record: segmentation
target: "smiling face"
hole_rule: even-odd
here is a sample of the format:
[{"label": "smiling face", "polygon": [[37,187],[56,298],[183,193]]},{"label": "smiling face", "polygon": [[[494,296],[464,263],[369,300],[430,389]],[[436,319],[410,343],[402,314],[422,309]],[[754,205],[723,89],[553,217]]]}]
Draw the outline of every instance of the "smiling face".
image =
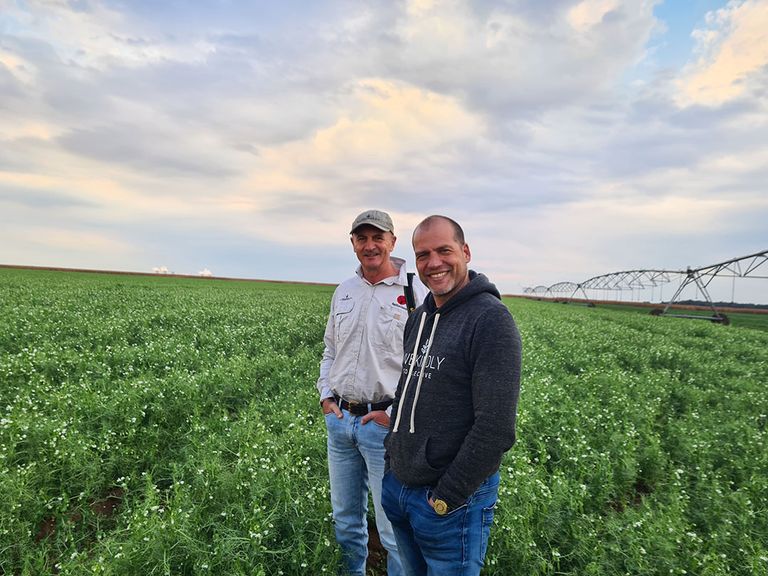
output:
[{"label": "smiling face", "polygon": [[361,265],[364,277],[371,283],[375,283],[394,274],[396,270],[390,260],[390,255],[395,246],[396,238],[391,232],[381,230],[371,225],[358,226],[351,234],[351,240],[354,251]]},{"label": "smiling face", "polygon": [[430,290],[438,307],[445,303],[469,282],[467,265],[471,259],[471,253],[468,245],[457,240],[453,225],[448,221],[441,218],[434,218],[419,225],[413,235],[413,244],[417,269],[421,280]]}]

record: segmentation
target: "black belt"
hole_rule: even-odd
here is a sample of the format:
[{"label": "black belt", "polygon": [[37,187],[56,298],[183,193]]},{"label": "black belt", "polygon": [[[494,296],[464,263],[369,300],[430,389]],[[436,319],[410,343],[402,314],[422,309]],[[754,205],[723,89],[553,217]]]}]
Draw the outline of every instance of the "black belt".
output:
[{"label": "black belt", "polygon": [[337,403],[341,409],[349,411],[351,415],[362,416],[372,411],[378,411],[385,410],[392,405],[392,399],[376,403],[349,402],[338,397],[334,397]]}]

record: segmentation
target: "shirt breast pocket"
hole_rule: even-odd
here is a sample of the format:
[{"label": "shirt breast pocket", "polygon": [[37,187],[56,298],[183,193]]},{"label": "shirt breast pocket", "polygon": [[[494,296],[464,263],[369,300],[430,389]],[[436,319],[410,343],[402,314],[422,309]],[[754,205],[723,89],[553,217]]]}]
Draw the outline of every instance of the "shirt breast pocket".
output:
[{"label": "shirt breast pocket", "polygon": [[376,324],[376,328],[373,332],[373,340],[375,345],[381,349],[388,351],[402,352],[402,342],[406,319],[407,314],[401,309],[390,306],[381,306],[379,312],[379,320]]},{"label": "shirt breast pocket", "polygon": [[334,324],[336,337],[336,341],[339,342],[345,339],[349,334],[352,328],[353,320],[354,300],[350,299],[341,299],[336,302],[334,313]]}]

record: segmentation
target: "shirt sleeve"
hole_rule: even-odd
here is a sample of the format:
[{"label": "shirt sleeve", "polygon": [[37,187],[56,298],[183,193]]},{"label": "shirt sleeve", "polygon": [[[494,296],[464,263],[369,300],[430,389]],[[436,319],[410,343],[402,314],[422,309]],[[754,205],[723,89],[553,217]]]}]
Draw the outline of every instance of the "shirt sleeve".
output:
[{"label": "shirt sleeve", "polygon": [[331,303],[331,307],[324,334],[324,342],[325,346],[320,364],[320,370],[319,377],[316,384],[319,394],[319,398],[320,402],[329,397],[333,397],[333,393],[331,389],[330,379],[329,379],[331,368],[334,362],[336,353],[335,340],[334,306],[336,293],[335,292]]}]

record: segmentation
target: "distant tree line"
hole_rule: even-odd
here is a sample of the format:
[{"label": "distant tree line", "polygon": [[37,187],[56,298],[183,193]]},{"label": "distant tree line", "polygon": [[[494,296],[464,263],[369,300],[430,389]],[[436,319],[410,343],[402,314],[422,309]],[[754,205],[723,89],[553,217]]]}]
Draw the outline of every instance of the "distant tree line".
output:
[{"label": "distant tree line", "polygon": [[[763,309],[768,308],[768,305],[764,304],[742,303],[718,301],[711,303],[717,308],[719,307],[751,309]],[[674,305],[680,305],[703,306],[707,307],[711,304],[707,301],[691,300],[679,300],[675,301]]]}]

